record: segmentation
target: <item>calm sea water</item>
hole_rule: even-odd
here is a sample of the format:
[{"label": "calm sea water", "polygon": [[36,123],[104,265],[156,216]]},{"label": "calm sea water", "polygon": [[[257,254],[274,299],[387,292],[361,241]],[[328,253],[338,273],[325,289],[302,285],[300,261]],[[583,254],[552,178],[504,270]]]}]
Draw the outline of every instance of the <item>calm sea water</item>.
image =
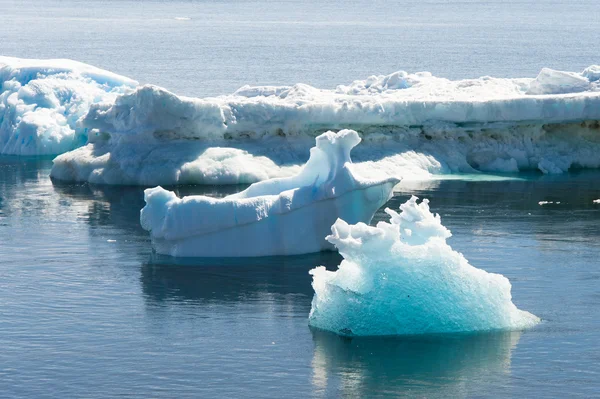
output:
[{"label": "calm sea water", "polygon": [[[308,270],[319,264],[334,269],[341,259],[335,252],[284,258],[176,261],[152,254],[148,236],[139,226],[138,215],[143,203],[141,188],[53,184],[48,177],[52,161],[2,157],[0,167],[0,397],[190,397],[317,397],[600,397],[600,207],[591,201],[600,198],[600,172],[581,172],[557,177],[526,175],[517,180],[481,181],[450,180],[406,186],[387,205],[396,207],[413,193],[431,199],[431,205],[454,234],[449,242],[476,266],[509,277],[516,305],[543,318],[543,324],[527,332],[382,339],[344,339],[310,330],[306,324],[312,295]],[[288,84],[302,82],[328,88],[376,73],[427,70],[450,79],[481,76],[535,76],[542,66],[574,71],[599,62],[596,43],[600,42],[600,8],[594,0],[500,1],[234,1],[0,0],[0,54],[33,58],[72,58],[185,94],[199,96],[226,94],[245,84]],[[182,187],[179,194],[204,193],[220,196],[241,188]],[[561,204],[538,205],[543,199]]]},{"label": "calm sea water", "polygon": [[[312,294],[308,269],[323,264],[333,269],[341,260],[335,252],[307,256],[234,260],[180,260],[152,255],[148,235],[139,227],[138,216],[143,203],[141,188],[53,184],[48,177],[50,161],[3,158],[0,162],[0,397],[315,397],[594,397],[600,393],[600,206],[591,202],[600,196],[600,172],[584,172],[551,178],[532,174],[525,180],[499,181],[446,181],[408,185],[387,204],[396,208],[413,193],[431,199],[431,205],[454,234],[449,242],[476,266],[508,277],[513,285],[514,303],[544,319],[542,325],[525,332],[384,339],[346,339],[309,330],[307,320]],[[179,194],[202,193],[221,195],[237,188],[183,187]],[[541,200],[561,202],[540,207]],[[386,217],[379,211],[376,221]]]},{"label": "calm sea water", "polygon": [[414,72],[426,70],[440,76],[452,78],[478,77],[484,75],[503,77],[535,77],[542,67],[576,71],[599,62],[596,44],[600,42],[600,9],[597,0],[406,0],[402,1],[372,0],[326,1],[318,0],[60,0],[0,0],[0,54],[29,58],[69,58],[93,64],[147,83],[159,84],[180,94],[199,96],[227,94],[246,84],[292,84],[300,82],[322,87],[332,87],[376,74],[388,74],[400,69]]}]

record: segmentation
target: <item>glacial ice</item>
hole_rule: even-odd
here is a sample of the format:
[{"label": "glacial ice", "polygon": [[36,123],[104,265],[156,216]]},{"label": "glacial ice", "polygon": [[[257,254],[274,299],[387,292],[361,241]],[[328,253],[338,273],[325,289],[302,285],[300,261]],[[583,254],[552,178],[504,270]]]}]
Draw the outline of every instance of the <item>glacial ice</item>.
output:
[{"label": "glacial ice", "polygon": [[67,60],[45,60],[23,59],[0,56],[0,154],[27,155],[55,155],[69,151],[86,143],[87,139],[87,127],[77,125],[78,119],[87,114],[91,105],[102,101],[109,102],[114,101],[118,95],[131,90],[139,84],[135,81],[79,62]]},{"label": "glacial ice", "polygon": [[219,199],[203,196],[190,196],[180,199],[172,192],[157,187],[145,190],[146,206],[141,210],[140,219],[142,227],[150,232],[154,248],[158,253],[181,257],[242,257],[303,254],[334,248],[324,238],[338,216],[355,223],[370,221],[374,214],[391,196],[393,188],[400,180],[393,178],[371,180],[360,177],[353,172],[349,153],[360,141],[358,134],[351,130],[343,130],[337,133],[327,132],[316,138],[316,147],[311,148],[309,160],[299,173],[291,177],[266,180],[252,185],[242,192]]},{"label": "glacial ice", "polygon": [[52,172],[54,178],[70,181],[85,181],[108,184],[216,184],[251,183],[271,178],[293,175],[306,160],[306,155],[314,137],[327,130],[354,129],[364,140],[353,154],[356,170],[363,174],[400,175],[404,178],[426,178],[436,174],[538,170],[544,173],[561,173],[573,167],[600,168],[600,66],[592,66],[579,73],[555,71],[545,67],[536,78],[505,79],[488,77],[453,81],[433,76],[426,72],[411,74],[402,71],[386,75],[374,76],[329,90],[298,84],[291,86],[244,86],[231,95],[202,99],[179,96],[159,87],[147,85],[109,100],[91,104],[88,112],[80,120],[80,125],[90,132],[87,145],[57,157]]},{"label": "glacial ice", "polygon": [[344,259],[336,271],[327,271],[323,266],[312,269],[314,294],[309,320],[311,326],[343,335],[361,336],[400,335],[498,330],[518,330],[534,326],[539,320],[535,315],[518,309],[512,302],[510,282],[502,275],[486,272],[470,265],[463,255],[453,250],[445,241],[452,233],[441,224],[440,216],[431,214],[427,199],[420,202],[414,196],[400,207],[401,213],[386,209],[391,222],[379,222],[375,228],[362,223],[352,225],[339,218],[333,226],[327,240],[336,246]]}]

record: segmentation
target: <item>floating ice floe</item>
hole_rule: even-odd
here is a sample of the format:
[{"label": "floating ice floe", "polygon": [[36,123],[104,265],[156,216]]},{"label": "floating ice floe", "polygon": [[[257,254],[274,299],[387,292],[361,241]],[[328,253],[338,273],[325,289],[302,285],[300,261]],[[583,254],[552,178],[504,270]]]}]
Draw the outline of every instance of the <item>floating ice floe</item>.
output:
[{"label": "floating ice floe", "polygon": [[595,199],[597,200],[593,200],[593,203],[598,204],[600,204],[600,199]]},{"label": "floating ice floe", "polygon": [[0,56],[0,154],[27,155],[55,155],[74,149],[87,143],[87,127],[77,124],[79,118],[87,114],[92,104],[100,102],[112,102],[121,94],[131,91],[139,84],[135,81],[79,62],[67,60],[44,60],[22,59]]},{"label": "floating ice floe", "polygon": [[140,219],[142,227],[150,232],[154,248],[158,253],[183,257],[239,257],[304,254],[334,248],[324,239],[336,218],[343,218],[354,223],[370,221],[376,211],[391,197],[393,188],[399,181],[396,177],[374,180],[361,178],[353,172],[349,152],[361,141],[356,131],[344,130],[338,133],[328,132],[316,137],[316,146],[310,150],[310,158],[302,170],[295,176],[275,179],[253,184],[244,191],[220,199],[203,196],[190,196],[179,199],[175,194],[160,187],[145,190],[146,205],[141,211]]},{"label": "floating ice floe", "polygon": [[427,199],[418,204],[416,196],[400,206],[401,214],[386,208],[391,222],[379,222],[375,228],[362,223],[351,225],[340,219],[333,226],[327,240],[335,245],[344,259],[336,271],[328,271],[322,266],[312,270],[314,294],[309,320],[311,326],[343,335],[358,336],[395,335],[497,330],[517,330],[534,326],[540,319],[530,313],[517,309],[511,298],[511,284],[504,276],[483,271],[470,265],[463,255],[453,250],[445,241],[452,233],[441,224],[440,216],[430,213]]},{"label": "floating ice floe", "polygon": [[537,203],[541,206],[547,205],[550,204],[559,204],[562,202],[558,201],[557,202],[551,201],[540,201]]},{"label": "floating ice floe", "polygon": [[544,173],[562,173],[572,167],[600,168],[600,66],[592,66],[580,73],[543,69],[536,78],[509,79],[486,77],[453,81],[433,76],[426,72],[411,74],[402,71],[387,75],[374,76],[329,90],[298,84],[291,86],[245,86],[230,95],[202,99],[179,96],[156,86],[143,86],[114,100],[93,104],[79,123],[90,132],[88,145],[57,157],[51,174],[56,179],[111,184],[217,184],[250,183],[275,177],[291,176],[303,164],[314,137],[327,130],[354,129],[362,136],[363,142],[353,154],[356,170],[363,174],[400,175],[406,178],[427,178],[434,174],[538,170]]}]

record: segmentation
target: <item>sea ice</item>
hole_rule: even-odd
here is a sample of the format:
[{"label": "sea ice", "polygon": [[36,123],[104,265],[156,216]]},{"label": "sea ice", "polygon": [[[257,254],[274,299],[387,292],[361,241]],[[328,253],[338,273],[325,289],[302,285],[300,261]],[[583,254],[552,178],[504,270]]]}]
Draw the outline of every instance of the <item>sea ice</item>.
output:
[{"label": "sea ice", "polygon": [[544,173],[561,173],[574,166],[585,168],[600,168],[600,91],[600,66],[591,66],[581,73],[555,71],[545,68],[534,78],[507,79],[487,77],[454,81],[433,76],[426,72],[411,74],[402,71],[387,75],[374,76],[329,90],[298,84],[291,86],[245,86],[230,95],[202,99],[179,96],[159,87],[147,85],[108,101],[93,104],[79,123],[89,131],[90,142],[85,146],[57,157],[51,174],[56,179],[111,184],[215,184],[250,183],[274,177],[291,176],[306,160],[305,156],[315,136],[327,130],[354,129],[362,136],[363,142],[353,154],[356,170],[363,174],[375,171],[379,175],[426,178],[433,174],[488,172],[516,172],[524,170],[538,170]]},{"label": "sea ice", "polygon": [[220,199],[203,196],[190,196],[179,199],[175,194],[160,187],[145,190],[146,206],[141,210],[140,219],[142,227],[150,232],[154,248],[158,253],[183,257],[227,257],[289,255],[315,252],[334,248],[324,238],[333,223],[339,217],[354,223],[370,221],[376,211],[390,198],[393,188],[400,180],[393,178],[371,180],[360,177],[353,172],[350,156],[351,150],[361,141],[356,131],[344,130],[337,133],[328,132],[316,137],[316,146],[311,149],[310,158],[301,171],[293,177],[271,179],[253,184],[244,191]]},{"label": "sea ice", "polygon": [[600,199],[595,199],[597,200],[593,200],[593,203],[598,204],[600,204]]},{"label": "sea ice", "polygon": [[511,284],[503,275],[485,272],[470,265],[463,255],[453,250],[445,241],[452,233],[441,224],[440,216],[430,212],[427,199],[419,203],[414,196],[400,207],[401,214],[386,208],[391,222],[379,222],[375,228],[362,223],[352,225],[340,219],[333,225],[327,240],[336,246],[344,259],[336,271],[327,271],[323,266],[312,269],[314,294],[309,320],[311,326],[343,335],[358,336],[397,335],[519,329],[531,327],[540,321],[530,313],[517,309],[511,298]]},{"label": "sea ice", "polygon": [[118,95],[132,90],[139,84],[135,81],[79,62],[67,60],[44,60],[22,59],[0,56],[0,154],[31,155],[60,154],[85,144],[87,140],[87,127],[76,124],[79,118],[87,114],[91,104],[103,101],[113,102]]}]

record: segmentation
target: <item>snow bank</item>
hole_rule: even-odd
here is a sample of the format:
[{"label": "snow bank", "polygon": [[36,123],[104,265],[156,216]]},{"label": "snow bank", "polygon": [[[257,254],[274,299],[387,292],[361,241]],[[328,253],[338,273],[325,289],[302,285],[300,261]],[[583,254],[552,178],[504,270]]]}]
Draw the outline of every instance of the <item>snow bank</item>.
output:
[{"label": "snow bank", "polygon": [[368,180],[354,174],[351,167],[350,152],[360,141],[358,134],[350,130],[344,130],[338,133],[328,132],[316,137],[316,146],[310,151],[310,158],[304,167],[297,175],[286,178],[272,179],[253,184],[244,191],[220,199],[201,196],[191,196],[178,199],[174,193],[158,187],[145,190],[146,205],[141,212],[140,219],[142,227],[150,232],[155,250],[159,253],[173,256],[226,257],[286,255],[315,252],[333,248],[324,238],[333,222],[339,217],[355,222],[369,222],[375,213],[391,196],[393,187],[400,181],[394,178]]},{"label": "snow bank", "polygon": [[87,114],[91,105],[102,101],[113,102],[118,95],[131,90],[138,85],[136,81],[78,62],[67,60],[45,60],[23,59],[0,56],[0,154],[30,155],[59,154],[85,144],[87,139],[87,127],[77,125],[78,119]]},{"label": "snow bank", "polygon": [[351,225],[342,220],[335,221],[327,240],[336,246],[344,258],[337,271],[331,272],[321,266],[311,271],[315,293],[309,320],[311,326],[343,335],[369,336],[521,329],[535,325],[539,320],[536,316],[516,308],[511,299],[511,285],[505,277],[475,268],[459,253],[454,251],[445,241],[452,233],[441,224],[440,216],[430,213],[427,199],[418,204],[414,196],[400,207],[401,214],[385,209],[390,216],[390,223],[380,222],[375,228],[362,223]]},{"label": "snow bank", "polygon": [[554,71],[546,68],[534,79],[503,79],[487,77],[455,81],[437,77],[425,72],[413,74],[403,72],[371,77],[329,90],[315,88],[307,85],[243,87],[231,95],[202,99],[178,96],[161,88],[147,85],[109,101],[92,104],[80,123],[90,134],[90,144],[57,158],[51,175],[57,179],[112,184],[213,184],[250,183],[270,178],[292,175],[306,160],[305,155],[314,137],[327,130],[354,129],[365,139],[353,156],[357,169],[364,173],[369,169],[389,175],[424,178],[431,174],[487,172],[515,172],[523,170],[539,170],[545,173],[561,173],[573,167],[600,168],[600,66],[591,66],[581,73]]}]

